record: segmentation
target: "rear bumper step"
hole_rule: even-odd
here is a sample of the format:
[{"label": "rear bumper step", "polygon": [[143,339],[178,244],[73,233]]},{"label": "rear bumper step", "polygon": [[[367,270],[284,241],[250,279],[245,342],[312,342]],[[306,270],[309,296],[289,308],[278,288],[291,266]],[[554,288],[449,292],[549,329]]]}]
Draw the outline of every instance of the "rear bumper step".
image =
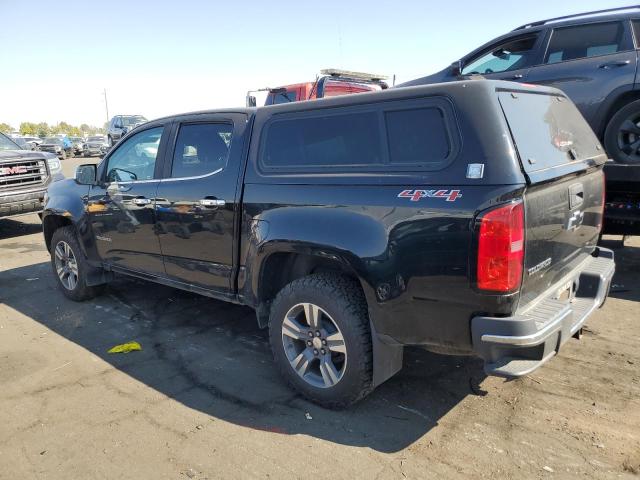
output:
[{"label": "rear bumper step", "polygon": [[615,269],[614,256],[611,250],[598,247],[592,256],[558,284],[562,285],[573,279],[578,288],[573,300],[558,300],[549,295],[537,302],[534,306],[523,313],[512,317],[474,317],[471,322],[472,338],[474,353],[485,360],[485,372],[489,375],[508,377],[517,377],[529,374],[555,355],[563,344],[580,330],[591,313],[597,308],[603,305],[607,297]]}]

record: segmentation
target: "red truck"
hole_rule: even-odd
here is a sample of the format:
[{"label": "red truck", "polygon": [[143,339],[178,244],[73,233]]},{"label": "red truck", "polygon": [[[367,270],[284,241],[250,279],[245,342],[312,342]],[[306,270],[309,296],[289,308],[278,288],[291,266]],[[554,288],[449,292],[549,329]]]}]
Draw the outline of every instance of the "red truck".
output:
[{"label": "red truck", "polygon": [[257,106],[256,92],[268,92],[264,105],[270,105],[329,97],[355,93],[378,91],[389,87],[385,82],[387,76],[335,69],[324,69],[315,81],[287,85],[274,88],[267,87],[247,92],[246,106]]}]

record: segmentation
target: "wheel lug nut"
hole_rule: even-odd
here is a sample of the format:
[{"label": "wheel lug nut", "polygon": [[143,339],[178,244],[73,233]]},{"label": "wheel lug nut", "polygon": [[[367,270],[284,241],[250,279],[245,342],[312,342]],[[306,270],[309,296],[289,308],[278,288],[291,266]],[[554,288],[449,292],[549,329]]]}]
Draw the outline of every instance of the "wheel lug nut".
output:
[{"label": "wheel lug nut", "polygon": [[322,336],[321,335],[320,331],[318,330],[316,330],[315,335],[318,337]]},{"label": "wheel lug nut", "polygon": [[322,345],[326,346],[327,344],[327,342],[324,338],[322,341]]},{"label": "wheel lug nut", "polygon": [[309,331],[308,334],[309,337],[313,337],[313,335],[314,335],[312,331]]},{"label": "wheel lug nut", "polygon": [[314,355],[318,355],[318,350],[316,349],[313,350]]},{"label": "wheel lug nut", "polygon": [[326,351],[323,347],[321,350],[322,355],[325,355],[326,353]]},{"label": "wheel lug nut", "polygon": [[311,340],[309,340],[308,339],[307,344],[310,348],[312,345],[313,344]]}]

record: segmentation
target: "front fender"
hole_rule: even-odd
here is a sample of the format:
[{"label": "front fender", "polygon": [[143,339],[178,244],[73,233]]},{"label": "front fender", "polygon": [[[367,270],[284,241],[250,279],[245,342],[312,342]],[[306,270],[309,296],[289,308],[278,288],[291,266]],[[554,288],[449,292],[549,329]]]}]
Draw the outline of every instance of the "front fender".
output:
[{"label": "front fender", "polygon": [[51,184],[47,190],[45,197],[45,203],[42,216],[43,230],[48,250],[50,246],[50,239],[55,229],[60,225],[73,225],[76,229],[79,236],[81,248],[83,248],[85,255],[90,258],[89,253],[86,248],[88,243],[92,243],[89,236],[89,224],[86,212],[86,202],[90,187],[86,185],[80,185],[73,179],[65,179]]}]

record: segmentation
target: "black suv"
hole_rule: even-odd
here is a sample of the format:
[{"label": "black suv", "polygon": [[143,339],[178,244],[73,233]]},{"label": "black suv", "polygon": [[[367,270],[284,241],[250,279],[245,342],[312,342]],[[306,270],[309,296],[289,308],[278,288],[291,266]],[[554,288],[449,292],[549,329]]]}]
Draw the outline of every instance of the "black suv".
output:
[{"label": "black suv", "polygon": [[637,74],[638,54],[637,50],[640,46],[640,7],[624,7],[555,18],[526,24],[476,49],[441,72],[399,85],[406,86],[457,80],[462,76],[480,75],[488,79],[499,79],[554,86],[566,93],[576,105],[603,143],[610,157],[619,163],[640,164],[640,86]]},{"label": "black suv", "polygon": [[107,139],[109,147],[111,147],[115,144],[125,135],[139,125],[148,122],[146,118],[140,115],[116,115],[110,120],[107,132]]},{"label": "black suv", "polygon": [[549,360],[568,339],[578,335],[589,315],[605,301],[614,270],[613,252],[596,246],[602,223],[604,149],[570,100],[557,89],[492,81],[466,81],[243,109],[194,113],[154,120],[129,133],[98,165],[79,166],[76,177],[49,188],[43,221],[44,236],[60,291],[73,300],[88,300],[117,272],[255,308],[259,325],[267,328],[276,365],[291,385],[313,400],[328,406],[345,406],[359,399],[402,368],[403,345],[417,345],[440,353],[474,354],[484,359],[487,373],[509,377],[525,375]]}]

